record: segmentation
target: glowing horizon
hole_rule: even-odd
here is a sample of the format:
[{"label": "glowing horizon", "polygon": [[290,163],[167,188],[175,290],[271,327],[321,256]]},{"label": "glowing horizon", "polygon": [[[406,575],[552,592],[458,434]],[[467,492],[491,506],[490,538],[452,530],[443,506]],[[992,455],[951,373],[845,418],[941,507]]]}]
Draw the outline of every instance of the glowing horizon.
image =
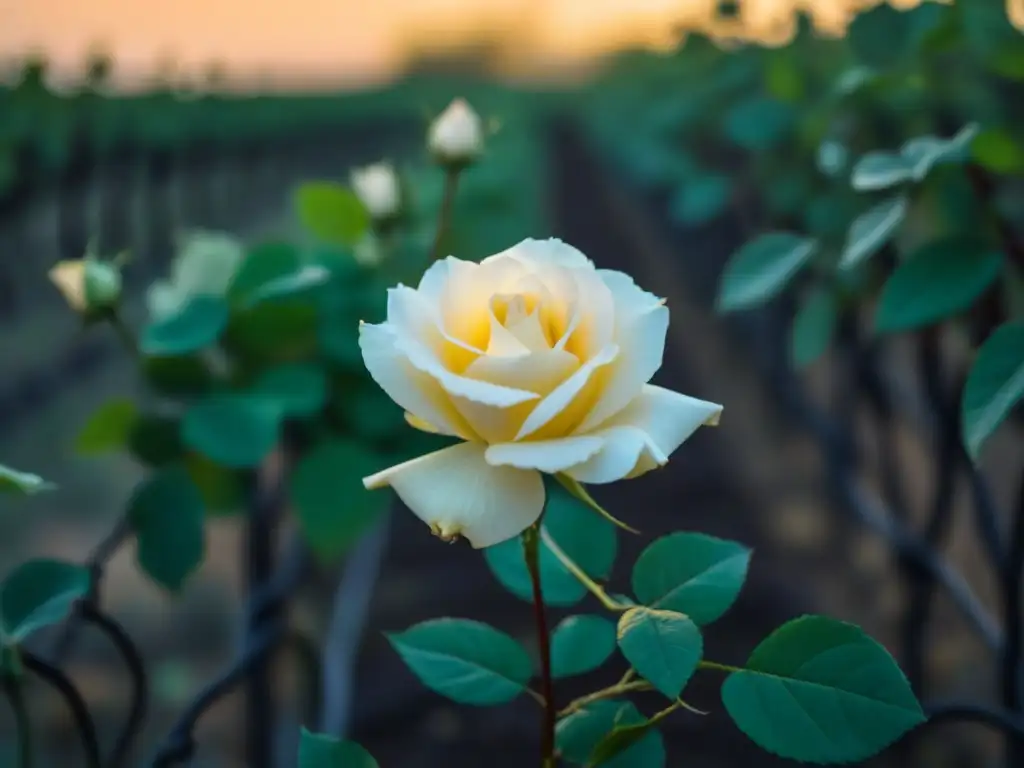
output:
[{"label": "glowing horizon", "polygon": [[[717,0],[370,0],[290,0],[289,4],[264,0],[92,0],[76,3],[65,0],[0,0],[0,57],[10,60],[41,51],[51,64],[54,77],[60,81],[79,76],[90,52],[99,49],[114,60],[114,82],[121,87],[139,86],[158,73],[176,72],[183,79],[201,78],[215,65],[230,83],[292,86],[303,84],[361,85],[384,81],[401,71],[413,52],[440,52],[486,41],[500,48],[502,71],[524,76],[557,76],[627,46],[664,47],[675,43],[680,27],[782,43],[792,34],[794,11],[806,7],[822,30],[839,34],[855,11],[878,4],[878,0],[744,0],[740,23],[715,27],[712,20]],[[1008,0],[1011,17],[1024,24],[1024,0]],[[895,7],[913,7],[921,0],[890,0]]]}]

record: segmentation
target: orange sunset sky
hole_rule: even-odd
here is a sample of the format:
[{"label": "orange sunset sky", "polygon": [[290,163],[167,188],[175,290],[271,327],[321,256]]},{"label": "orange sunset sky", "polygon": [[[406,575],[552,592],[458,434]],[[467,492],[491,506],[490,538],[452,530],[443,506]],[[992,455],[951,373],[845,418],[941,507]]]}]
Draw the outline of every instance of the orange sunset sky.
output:
[{"label": "orange sunset sky", "polygon": [[[664,45],[673,39],[673,30],[681,26],[707,27],[716,0],[0,0],[0,57],[11,59],[31,51],[44,51],[63,77],[76,72],[91,49],[98,46],[115,55],[117,81],[130,86],[173,59],[183,76],[197,76],[217,61],[232,82],[274,79],[282,84],[309,83],[368,83],[388,78],[400,69],[411,48],[443,48],[483,39],[501,42],[511,69],[530,74],[555,74],[582,61],[629,44]],[[746,0],[741,3],[746,31],[753,37],[783,41],[790,28],[788,21],[795,7],[809,7],[823,27],[838,32],[854,9],[875,4],[872,0]],[[915,6],[919,0],[892,0],[898,7]],[[1020,12],[1024,17],[1024,0],[1009,0]]]}]

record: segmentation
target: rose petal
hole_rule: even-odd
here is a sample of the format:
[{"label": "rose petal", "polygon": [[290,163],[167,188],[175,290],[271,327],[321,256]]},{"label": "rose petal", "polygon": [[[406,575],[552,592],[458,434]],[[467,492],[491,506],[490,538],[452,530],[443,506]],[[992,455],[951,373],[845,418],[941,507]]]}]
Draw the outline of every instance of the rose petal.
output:
[{"label": "rose petal", "polygon": [[528,354],[530,350],[518,338],[502,325],[492,311],[490,317],[491,331],[486,356],[491,357],[518,357]]},{"label": "rose petal", "polygon": [[436,261],[429,266],[422,276],[416,289],[431,306],[440,307],[445,288],[449,280],[450,262],[454,260],[452,256]]},{"label": "rose petal", "polygon": [[516,536],[537,520],[542,512],[545,496],[543,482],[538,472],[504,466],[496,467],[485,462],[485,445],[468,442],[441,450],[395,466],[364,479],[364,486],[369,489],[391,486],[413,513],[445,538],[462,535],[476,548],[487,547]]},{"label": "rose petal", "polygon": [[566,474],[583,483],[594,484],[611,483],[629,476],[645,454],[650,454],[655,466],[660,466],[667,462],[667,457],[662,454],[643,430],[629,426],[618,426],[600,430],[592,435],[602,439],[602,448],[591,457],[577,465],[563,470]]},{"label": "rose petal", "polygon": [[493,259],[506,258],[512,258],[525,263],[542,265],[547,264],[568,267],[593,269],[593,262],[580,251],[574,247],[557,238],[551,238],[542,240],[529,238],[497,254],[482,260],[481,265]]},{"label": "rose petal", "polygon": [[467,262],[456,259],[449,259],[449,275],[440,304],[442,327],[450,336],[479,349],[486,349],[488,343],[490,298],[496,293],[509,293],[527,269],[515,259],[496,259],[492,257],[487,264]]},{"label": "rose petal", "polygon": [[[540,352],[514,357],[481,357],[466,370],[466,376],[490,382],[500,382],[518,389],[536,392],[539,396],[553,391],[579,368],[579,362],[572,354],[559,350],[545,350]],[[498,408],[454,396],[453,404],[481,438],[490,443],[511,441],[536,405],[536,401],[525,402],[508,408]]]},{"label": "rose petal", "polygon": [[396,335],[394,329],[386,324],[375,325],[363,323],[359,328],[359,343],[364,362],[371,376],[387,395],[405,410],[435,427],[438,432],[468,439],[475,437],[473,430],[457,410],[436,380],[412,366],[396,345]]},{"label": "rose petal", "polygon": [[639,287],[630,276],[620,271],[599,269],[595,272],[609,288],[614,299],[617,318],[624,313],[641,312],[663,303],[661,299]]},{"label": "rose petal", "polygon": [[513,442],[490,445],[485,454],[485,458],[489,464],[497,466],[506,465],[522,469],[533,469],[546,473],[553,474],[582,463],[602,449],[605,440],[599,436],[577,436],[550,440]]},{"label": "rose petal", "polygon": [[436,426],[413,414],[407,411],[404,414],[405,421],[414,428],[421,431],[434,434],[442,434]]},{"label": "rose petal", "polygon": [[439,309],[429,303],[426,295],[401,284],[387,291],[387,322],[395,327],[399,336],[415,338],[425,347],[433,352],[443,365],[454,372],[460,373],[473,361],[484,353],[482,348],[475,347],[445,332],[442,326]]},{"label": "rose petal", "polygon": [[452,373],[446,369],[430,350],[415,340],[404,337],[398,337],[395,342],[398,349],[407,356],[410,363],[416,368],[434,378],[448,394],[482,404],[502,408],[508,407],[540,398],[536,393],[510,387],[498,385]]},{"label": "rose petal", "polygon": [[569,407],[586,386],[594,372],[615,360],[619,353],[619,348],[612,343],[600,351],[596,356],[589,360],[539,402],[524,422],[514,440],[522,440],[541,429]]},{"label": "rose petal", "polygon": [[618,320],[615,303],[611,291],[592,269],[584,270],[572,270],[577,287],[578,305],[575,310],[580,314],[575,329],[564,347],[584,361],[588,360],[610,344],[617,341],[615,331]]},{"label": "rose petal", "polygon": [[616,341],[621,351],[619,359],[604,385],[599,398],[585,418],[575,431],[580,434],[590,432],[633,401],[662,365],[669,318],[668,308],[659,304],[639,313],[631,314],[625,311],[617,317]]},{"label": "rose petal", "polygon": [[85,260],[74,260],[60,262],[49,270],[48,276],[60,292],[69,306],[76,311],[83,311],[86,307],[85,282]]},{"label": "rose petal", "polygon": [[[469,351],[470,347],[462,342],[451,345],[436,323],[437,315],[417,292],[403,286],[388,291],[388,324],[394,326],[395,347],[405,355],[414,367],[436,379],[446,392],[472,401],[499,407],[507,407],[539,398],[535,393],[465,377],[456,371],[468,370],[462,364],[471,365],[474,360],[485,359]],[[463,358],[464,354],[472,355],[467,359]]]},{"label": "rose petal", "polygon": [[634,477],[665,464],[672,453],[702,425],[716,425],[723,409],[721,405],[693,398],[655,385],[645,385],[637,398],[600,428],[589,434],[603,438],[604,446],[594,456],[577,466],[566,470],[566,474],[584,483],[608,483],[627,477]]}]

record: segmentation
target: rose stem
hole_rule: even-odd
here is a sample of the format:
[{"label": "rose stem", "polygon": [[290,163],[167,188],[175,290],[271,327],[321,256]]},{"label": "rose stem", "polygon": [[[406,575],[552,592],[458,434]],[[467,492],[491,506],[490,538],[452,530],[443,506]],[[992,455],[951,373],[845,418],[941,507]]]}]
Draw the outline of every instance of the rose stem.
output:
[{"label": "rose stem", "polygon": [[459,176],[459,168],[450,167],[445,170],[445,181],[442,202],[439,214],[438,223],[428,263],[432,264],[440,258],[444,236],[450,228]]},{"label": "rose stem", "polygon": [[540,520],[523,533],[523,541],[524,553],[532,584],[534,609],[540,655],[544,708],[542,724],[542,768],[555,768],[555,729],[556,709],[553,693],[550,644],[550,637],[547,625],[540,579],[539,558]]}]

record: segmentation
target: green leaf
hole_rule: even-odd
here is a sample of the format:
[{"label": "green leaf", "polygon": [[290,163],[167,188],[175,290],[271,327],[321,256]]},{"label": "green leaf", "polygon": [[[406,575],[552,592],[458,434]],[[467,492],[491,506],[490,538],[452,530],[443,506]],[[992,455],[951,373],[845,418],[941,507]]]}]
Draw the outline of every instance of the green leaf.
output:
[{"label": "green leaf", "polygon": [[335,439],[318,445],[303,456],[293,472],[290,481],[290,498],[302,530],[311,548],[322,559],[333,560],[349,549],[385,509],[390,500],[389,495],[367,491],[361,479],[380,470],[386,463],[364,444],[346,439]]},{"label": "green leaf", "polygon": [[583,674],[598,668],[612,655],[616,647],[616,626],[604,617],[593,615],[566,616],[555,628],[551,635],[551,662],[553,675],[557,678]]},{"label": "green leaf", "polygon": [[619,648],[638,673],[666,696],[674,700],[678,697],[696,669],[703,652],[703,640],[697,625],[688,617],[678,612],[641,606],[627,610],[620,618],[617,631]]},{"label": "green leaf", "polygon": [[879,203],[858,217],[849,228],[846,244],[839,263],[840,269],[849,269],[862,263],[879,251],[892,237],[905,219],[908,208],[908,201],[905,195],[900,194]]},{"label": "green leaf", "polygon": [[848,26],[847,39],[855,55],[861,64],[877,69],[887,69],[896,65],[913,53],[909,45],[913,29],[911,15],[897,10],[885,3],[858,14]]},{"label": "green leaf", "polygon": [[342,740],[326,734],[313,733],[303,727],[300,733],[300,740],[298,756],[298,768],[378,768],[378,763],[365,749],[355,742]]},{"label": "green leaf", "polygon": [[128,440],[128,448],[136,460],[145,465],[152,467],[158,467],[178,460],[185,455],[185,447],[182,442],[180,420],[176,417],[154,414],[139,414],[134,424]]},{"label": "green leaf", "polygon": [[336,404],[337,412],[343,415],[346,423],[352,432],[360,438],[370,441],[386,440],[398,436],[408,435],[409,426],[405,419],[404,412],[390,397],[371,381],[367,385],[336,394]]},{"label": "green leaf", "polygon": [[532,664],[526,651],[511,637],[483,623],[464,619],[441,618],[422,622],[400,633],[390,633],[386,637],[406,663],[426,687],[459,703],[478,706],[501,704],[512,700],[524,690],[532,675]]},{"label": "green leaf", "polygon": [[835,295],[830,291],[823,288],[816,288],[804,299],[793,321],[790,338],[790,357],[795,367],[802,368],[812,363],[824,354],[833,338],[838,319],[839,310]]},{"label": "green leaf", "polygon": [[911,163],[902,156],[884,152],[870,152],[859,159],[852,170],[851,177],[851,184],[854,189],[860,191],[872,191],[886,189],[907,182],[913,178],[914,169]]},{"label": "green leaf", "polygon": [[1012,322],[1000,326],[988,337],[979,350],[967,378],[961,404],[961,422],[965,443],[971,456],[977,458],[984,442],[997,428],[1024,395],[1024,322]]},{"label": "green leaf", "polygon": [[327,379],[322,369],[311,363],[293,363],[281,365],[263,372],[253,387],[253,393],[276,404],[285,415],[300,417],[311,416],[323,409],[327,396]]},{"label": "green leaf", "polygon": [[962,162],[967,159],[972,142],[976,140],[978,129],[977,125],[972,123],[965,126],[953,137],[947,140],[932,136],[924,136],[909,140],[901,147],[900,154],[909,165],[911,177],[916,181],[924,179],[934,166]]},{"label": "green leaf", "polygon": [[883,287],[876,312],[875,321],[877,329],[884,332],[904,331],[929,325],[965,310],[995,282],[1002,270],[1003,262],[1002,255],[974,239],[962,236],[956,236],[926,244],[897,267]]},{"label": "green leaf", "polygon": [[719,312],[727,312],[754,307],[778,295],[813,255],[817,248],[817,241],[787,232],[773,232],[761,236],[743,245],[730,259],[722,275],[717,303]]},{"label": "green leaf", "polygon": [[10,467],[0,464],[0,494],[9,494],[32,495],[45,491],[54,490],[56,486],[37,475],[30,473],[17,471]]},{"label": "green leaf", "polygon": [[346,369],[355,369],[361,371],[364,367],[362,355],[359,343],[358,321],[332,313],[324,313],[319,320],[317,332],[318,345],[322,353],[327,360]]},{"label": "green leaf", "polygon": [[784,102],[764,97],[755,97],[735,104],[726,114],[724,127],[726,135],[739,146],[750,151],[766,151],[778,146],[787,138],[795,122],[795,113],[792,106]]},{"label": "green leaf", "polygon": [[219,463],[232,468],[247,468],[257,466],[273,449],[278,441],[281,413],[277,405],[261,398],[237,394],[216,394],[196,403],[186,412],[182,426],[182,439],[185,445]]},{"label": "green leaf", "polygon": [[1013,26],[1007,15],[1007,3],[1003,0],[973,0],[957,5],[963,30],[963,37],[974,54],[989,66],[993,71],[1002,72],[1011,77],[1020,75],[1019,55],[1020,47],[1020,31]]},{"label": "green leaf", "polygon": [[38,629],[61,621],[68,613],[75,602],[88,594],[92,582],[87,568],[79,565],[52,559],[33,559],[18,566],[5,577],[0,587],[0,629],[6,644],[16,644]]},{"label": "green leaf", "polygon": [[354,246],[370,227],[370,215],[354,192],[340,185],[328,182],[309,182],[301,186],[297,191],[295,200],[300,221],[315,236],[329,243]]},{"label": "green leaf", "polygon": [[710,222],[722,214],[729,204],[732,191],[732,184],[730,178],[721,174],[704,174],[692,176],[685,181],[669,203],[669,213],[673,221],[685,226],[696,226]]},{"label": "green leaf", "polygon": [[192,452],[182,457],[182,463],[192,481],[201,494],[207,514],[211,516],[228,516],[241,511],[245,496],[245,489],[241,472],[223,466],[200,454]]},{"label": "green leaf", "polygon": [[257,360],[264,364],[310,358],[316,350],[319,315],[317,303],[309,299],[294,299],[287,300],[267,300],[248,305],[233,317],[228,329],[225,344],[232,352]]},{"label": "green leaf", "polygon": [[719,619],[734,603],[744,583],[751,554],[750,550],[737,543],[698,533],[678,532],[660,538],[648,545],[636,560],[632,574],[632,584],[634,592],[641,603],[653,608],[684,613],[697,625],[705,625]]},{"label": "green leaf", "polygon": [[[602,580],[609,576],[616,555],[617,543],[615,527],[568,494],[560,485],[549,482],[547,486],[547,501],[542,525],[558,546],[592,578]],[[523,600],[532,601],[532,587],[523,552],[522,542],[517,537],[485,549],[484,556],[491,571],[504,587]],[[540,547],[540,579],[545,602],[552,606],[570,606],[582,600],[587,593],[586,589],[561,563],[541,540]]]},{"label": "green leaf", "polygon": [[228,321],[228,307],[223,298],[216,296],[198,295],[190,298],[176,312],[151,323],[144,328],[140,342],[140,349],[144,355],[162,357],[184,355],[201,350],[217,342]]},{"label": "green leaf", "polygon": [[872,757],[926,718],[905,677],[887,651],[856,626],[819,616],[806,616],[783,625],[762,642],[750,656],[745,669],[730,674],[722,688],[723,704],[740,729],[759,746],[781,757],[819,764],[856,763]]},{"label": "green leaf", "polygon": [[856,197],[833,192],[817,195],[808,202],[802,216],[802,223],[811,235],[824,239],[833,240],[844,237],[849,225],[856,214],[858,207],[855,203]]},{"label": "green leaf", "polygon": [[[616,729],[647,722],[632,703],[612,700],[605,700],[592,703],[559,721],[556,728],[556,744],[564,759],[571,763],[579,765],[593,765],[591,759],[602,740]],[[639,741],[601,765],[607,768],[661,768],[667,763],[663,738],[657,730],[650,730]]]},{"label": "green leaf", "polygon": [[128,504],[128,518],[136,534],[138,562],[142,570],[156,582],[171,592],[179,591],[188,576],[198,568],[202,561],[205,549],[204,530],[204,500],[186,469],[180,466],[168,466],[149,476],[137,487]]},{"label": "green leaf", "polygon": [[1019,175],[1024,173],[1024,147],[1006,131],[998,128],[993,128],[981,132],[976,136],[971,145],[972,156],[980,165],[997,174],[1004,175]]},{"label": "green leaf", "polygon": [[625,725],[621,724],[617,725],[599,741],[592,751],[588,765],[593,766],[607,765],[611,760],[642,740],[658,725],[654,720],[647,720],[642,722]]},{"label": "green leaf", "polygon": [[234,304],[251,304],[253,295],[278,280],[293,275],[303,267],[299,253],[295,247],[286,242],[272,241],[257,244],[248,250],[239,268],[233,277],[227,291],[228,299]]},{"label": "green leaf", "polygon": [[146,382],[155,392],[174,398],[185,398],[197,396],[208,392],[214,381],[213,375],[199,354],[179,356],[165,356],[145,357],[141,364],[141,372]]},{"label": "green leaf", "polygon": [[320,265],[304,265],[294,272],[270,280],[251,292],[248,296],[244,306],[249,307],[265,302],[292,300],[306,301],[315,299],[315,292],[329,281],[331,275],[330,271]]},{"label": "green leaf", "polygon": [[134,401],[128,398],[115,398],[107,402],[93,413],[77,437],[75,447],[80,454],[93,455],[121,449],[129,442],[138,414]]}]

